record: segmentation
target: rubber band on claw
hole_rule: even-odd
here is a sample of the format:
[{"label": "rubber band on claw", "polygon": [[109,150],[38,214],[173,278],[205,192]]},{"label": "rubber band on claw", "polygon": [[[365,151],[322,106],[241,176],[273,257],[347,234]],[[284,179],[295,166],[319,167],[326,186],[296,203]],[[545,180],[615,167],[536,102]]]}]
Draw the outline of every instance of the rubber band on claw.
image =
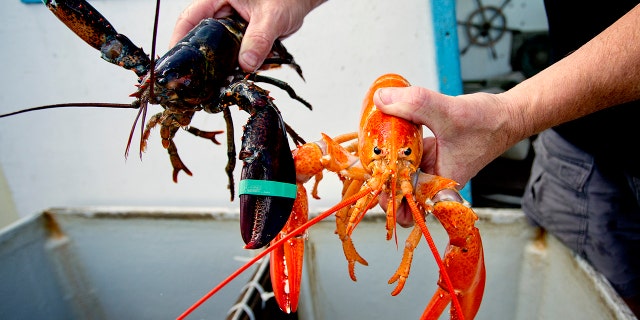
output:
[{"label": "rubber band on claw", "polygon": [[272,196],[296,199],[297,190],[297,186],[294,184],[276,181],[262,180],[246,179],[239,182],[239,194],[241,195],[245,194],[263,196]]}]

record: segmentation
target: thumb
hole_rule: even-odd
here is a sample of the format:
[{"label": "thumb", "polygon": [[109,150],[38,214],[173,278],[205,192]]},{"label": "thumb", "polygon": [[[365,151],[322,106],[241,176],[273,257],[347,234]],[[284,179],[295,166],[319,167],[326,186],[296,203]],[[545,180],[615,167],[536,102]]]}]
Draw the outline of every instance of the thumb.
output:
[{"label": "thumb", "polygon": [[408,87],[390,87],[378,89],[373,99],[376,106],[384,113],[400,117],[415,123],[425,125],[431,129],[431,125],[436,125],[438,122],[447,121],[447,114],[446,110],[452,105],[454,97],[447,96],[437,92],[422,87],[414,86]]},{"label": "thumb", "polygon": [[396,116],[415,122],[417,122],[416,113],[419,109],[422,103],[423,102],[415,97],[416,93],[415,87],[387,87],[378,89],[373,98],[374,104],[384,113]]},{"label": "thumb", "polygon": [[403,92],[402,88],[389,87],[385,87],[377,90],[376,94],[374,96],[374,103],[379,107],[383,107],[401,101],[403,96]]}]

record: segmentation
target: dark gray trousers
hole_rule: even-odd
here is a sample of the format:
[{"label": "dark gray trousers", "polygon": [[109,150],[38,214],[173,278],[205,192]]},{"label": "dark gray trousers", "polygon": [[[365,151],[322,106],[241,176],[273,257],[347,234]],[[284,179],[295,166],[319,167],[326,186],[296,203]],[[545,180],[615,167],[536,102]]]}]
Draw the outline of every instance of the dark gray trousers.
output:
[{"label": "dark gray trousers", "polygon": [[575,252],[585,258],[600,272],[607,278],[623,298],[640,297],[640,178],[629,175],[619,165],[598,163],[591,155],[575,147],[552,130],[546,130],[539,135],[534,144],[536,154],[530,178],[525,190],[522,207],[529,220],[554,235]]}]

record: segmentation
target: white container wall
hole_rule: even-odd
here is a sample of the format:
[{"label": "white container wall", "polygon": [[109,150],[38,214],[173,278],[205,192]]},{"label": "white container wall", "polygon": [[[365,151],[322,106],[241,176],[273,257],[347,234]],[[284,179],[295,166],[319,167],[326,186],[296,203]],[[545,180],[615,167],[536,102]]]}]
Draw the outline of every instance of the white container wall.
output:
[{"label": "white container wall", "polygon": [[[252,253],[242,249],[236,214],[212,208],[173,210],[154,208],[107,208],[54,209],[25,219],[0,232],[0,314],[5,319],[174,319],[245,262]],[[477,209],[480,219],[477,224],[481,232],[485,251],[487,279],[483,301],[476,319],[507,319],[511,320],[550,319],[635,319],[607,283],[582,260],[575,257],[553,237],[541,234],[527,225],[521,211],[505,209]],[[403,245],[398,248],[394,241],[386,241],[382,213],[375,212],[367,215],[354,232],[354,244],[370,266],[356,265],[357,283],[350,280],[340,241],[334,233],[335,222],[328,219],[309,229],[299,319],[418,319],[436,288],[438,270],[428,246],[422,241],[415,252],[411,273],[402,292],[394,297],[389,294],[395,286],[386,283],[399,264]],[[254,269],[250,269],[195,310],[188,319],[224,319]],[[429,228],[441,253],[447,241],[441,226],[432,219],[428,219]],[[403,244],[409,229],[399,229],[398,243]],[[440,319],[449,319],[446,311]]]}]

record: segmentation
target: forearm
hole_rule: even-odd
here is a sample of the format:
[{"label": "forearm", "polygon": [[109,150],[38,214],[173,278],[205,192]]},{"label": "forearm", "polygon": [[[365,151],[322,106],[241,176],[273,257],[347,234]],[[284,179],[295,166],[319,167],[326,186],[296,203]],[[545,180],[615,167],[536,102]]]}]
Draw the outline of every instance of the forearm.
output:
[{"label": "forearm", "polygon": [[588,43],[553,65],[501,95],[507,105],[513,108],[509,111],[518,114],[520,121],[516,121],[514,130],[522,138],[535,134],[545,129],[611,106],[630,101],[640,99],[640,26],[640,4]]}]

